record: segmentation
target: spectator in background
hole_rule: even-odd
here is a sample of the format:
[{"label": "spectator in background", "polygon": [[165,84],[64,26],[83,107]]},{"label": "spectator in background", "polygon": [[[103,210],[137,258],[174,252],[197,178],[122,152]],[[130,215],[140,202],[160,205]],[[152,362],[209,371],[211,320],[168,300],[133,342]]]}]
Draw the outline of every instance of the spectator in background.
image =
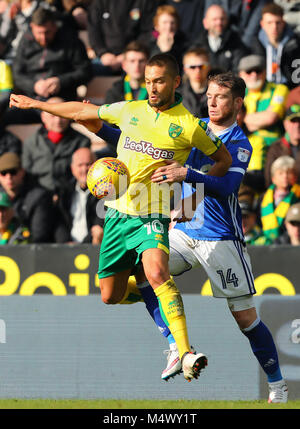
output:
[{"label": "spectator in background", "polygon": [[96,208],[98,201],[89,191],[86,183],[87,173],[91,165],[96,159],[92,151],[88,148],[80,148],[75,151],[72,157],[71,165],[71,169],[73,177],[71,182],[66,186],[60,188],[58,203],[59,218],[60,222],[56,229],[56,242],[71,242],[100,244],[103,236],[103,226],[104,220],[99,218],[97,214]]},{"label": "spectator in background", "polygon": [[0,46],[0,54],[11,64],[16,55],[18,44],[26,32],[30,29],[30,25],[32,14],[39,8],[50,9],[55,15],[60,25],[66,25],[65,30],[69,32],[72,31],[76,32],[83,27],[85,23],[84,19],[87,14],[84,9],[84,4],[85,0],[81,0],[80,5],[74,0],[17,0],[11,2],[3,14],[0,24],[0,41],[2,44],[2,49]]},{"label": "spectator in background", "polygon": [[250,49],[252,49],[251,43],[253,38],[257,35],[260,27],[261,12],[264,5],[271,2],[271,0],[247,0],[249,1],[241,0],[205,0],[205,9],[214,4],[222,6],[225,10],[229,18],[229,26],[238,32],[243,43]]},{"label": "spectator in background", "polygon": [[0,61],[0,116],[1,118],[3,112],[5,112],[9,104],[9,98],[13,88],[13,80],[11,68],[5,61],[1,60]]},{"label": "spectator in background", "polygon": [[[19,44],[17,54],[13,64],[13,76],[15,84],[20,92],[31,97],[46,100],[53,96],[58,96],[66,100],[75,100],[77,96],[77,87],[88,82],[91,77],[91,65],[86,53],[86,49],[80,39],[72,32],[65,31],[63,27],[59,28],[56,22],[55,16],[53,12],[39,7],[32,15],[31,26],[31,32],[26,33]],[[15,108],[6,113],[5,123],[29,123],[40,122],[40,114],[35,111],[29,111],[20,115]]]},{"label": "spectator in background", "polygon": [[205,49],[198,47],[187,50],[183,57],[183,68],[184,74],[182,84],[177,91],[181,93],[183,100],[183,105],[195,116],[201,118],[208,117],[208,112],[206,92],[207,88],[207,78],[210,70],[209,57],[208,53]]},{"label": "spectator in background", "polygon": [[120,0],[94,0],[89,7],[88,18],[88,31],[89,41],[92,49],[90,57],[93,59],[93,65],[94,75],[103,75],[120,74],[123,57],[123,52],[128,43],[137,40],[148,43],[151,35],[152,27],[152,19],[155,13],[158,2],[155,0],[150,1],[140,0],[129,0],[120,2]]},{"label": "spectator in background", "polygon": [[248,49],[242,42],[239,34],[230,28],[229,24],[228,17],[223,7],[216,5],[212,5],[207,9],[203,21],[203,25],[206,31],[200,33],[199,37],[195,40],[195,44],[207,50],[210,56],[210,62],[212,69],[216,69],[220,72],[224,72],[229,71],[236,72],[241,58],[249,53]]},{"label": "spectator in background", "polygon": [[266,242],[265,237],[262,233],[262,230],[258,223],[258,215],[256,210],[252,201],[247,199],[240,199],[239,204],[241,209],[242,217],[242,226],[243,232],[245,239],[246,245],[264,245]]},{"label": "spectator in background", "polygon": [[203,24],[204,10],[204,5],[205,1],[201,0],[162,0],[160,3],[161,5],[166,4],[175,7],[179,16],[179,21],[180,23],[179,30],[184,34],[186,42],[186,48],[194,44],[196,37],[198,36]]},{"label": "spectator in background", "polygon": [[295,87],[298,83],[294,81],[293,74],[295,70],[294,61],[299,60],[300,44],[300,39],[285,22],[283,18],[283,10],[278,4],[270,3],[263,8],[262,13],[262,18],[260,22],[261,28],[257,36],[252,41],[252,53],[259,55],[264,55],[266,59],[266,77],[269,82],[273,82],[279,84],[285,84],[290,88]]},{"label": "spectator in background", "polygon": [[51,8],[49,4],[36,0],[18,0],[11,3],[4,13],[2,19],[0,27],[0,39],[3,45],[3,49],[1,51],[1,56],[10,64],[12,64],[14,58],[15,58],[18,46],[20,41],[24,35],[30,28],[31,17],[34,11],[40,6],[47,8]]},{"label": "spectator in background", "polygon": [[[271,184],[271,167],[274,161],[281,156],[285,155],[290,156],[295,159],[296,163],[295,166],[299,174],[300,170],[300,104],[296,105],[292,105],[286,112],[285,120],[283,121],[285,132],[284,136],[279,140],[273,143],[268,149],[266,158],[265,169],[265,181],[267,187]],[[298,180],[300,178],[298,175]]]},{"label": "spectator in background", "polygon": [[[87,30],[88,16],[88,9],[93,0],[63,0],[57,2],[61,4],[62,13],[67,23],[74,26],[78,30]],[[46,0],[50,3],[56,4],[56,1]]]},{"label": "spectator in background", "polygon": [[106,92],[105,104],[109,104],[123,100],[129,101],[130,100],[144,100],[148,98],[147,91],[146,91],[144,74],[147,61],[149,57],[149,51],[147,46],[138,41],[134,41],[128,44],[123,54],[122,69],[126,75],[123,78],[115,82],[110,89]]},{"label": "spectator in background", "polygon": [[285,101],[289,91],[285,85],[272,83],[266,80],[265,60],[262,56],[251,55],[242,58],[239,64],[239,75],[245,82],[247,87],[244,102],[246,109],[246,114],[244,118],[244,123],[248,131],[247,135],[253,148],[251,163],[249,168],[259,172],[262,180],[264,180],[264,176],[265,158],[267,149],[272,143],[280,138],[283,134],[282,120],[285,114]]},{"label": "spectator in background", "polygon": [[16,153],[7,152],[0,157],[0,190],[7,193],[12,203],[16,216],[20,223],[29,229],[32,243],[44,243],[51,242],[53,238],[53,207],[51,194],[43,188],[37,185],[30,175],[22,167],[20,158]]},{"label": "spectator in background", "polygon": [[20,139],[14,134],[6,129],[4,125],[2,125],[1,120],[2,115],[0,111],[0,156],[1,156],[6,152],[13,152],[19,154],[17,155],[21,155],[22,151],[22,143]]},{"label": "spectator in background", "polygon": [[[72,128],[68,119],[61,118],[46,112],[41,112],[41,118],[43,125],[31,136],[25,141],[23,146],[22,163],[24,169],[37,179],[38,184],[54,194],[57,194],[59,187],[65,184],[65,182],[71,180],[72,176],[70,168],[71,159],[74,152],[81,147],[91,147],[91,142],[89,138]],[[52,97],[46,102],[51,103],[56,103],[65,101],[57,97]]]},{"label": "spectator in background", "polygon": [[284,222],[285,226],[285,232],[281,235],[273,242],[276,244],[289,244],[293,245],[298,246],[300,245],[300,202],[295,204],[291,205],[288,211]]},{"label": "spectator in background", "polygon": [[0,245],[13,244],[27,244],[30,239],[30,232],[27,227],[21,225],[19,220],[16,218],[14,209],[11,201],[8,195],[4,192],[0,192]]},{"label": "spectator in background", "polygon": [[284,223],[289,207],[300,200],[300,185],[296,183],[298,177],[295,167],[295,160],[288,156],[282,156],[275,160],[271,167],[271,171],[272,183],[265,193],[261,203],[261,218],[263,234],[266,238],[266,244],[272,244],[285,231]]},{"label": "spectator in background", "polygon": [[173,55],[176,59],[180,68],[180,72],[182,72],[182,57],[186,47],[186,40],[184,34],[180,30],[180,19],[176,8],[170,5],[163,5],[158,7],[153,19],[153,23],[154,31],[150,43],[150,56],[155,56],[153,55],[164,53]]}]

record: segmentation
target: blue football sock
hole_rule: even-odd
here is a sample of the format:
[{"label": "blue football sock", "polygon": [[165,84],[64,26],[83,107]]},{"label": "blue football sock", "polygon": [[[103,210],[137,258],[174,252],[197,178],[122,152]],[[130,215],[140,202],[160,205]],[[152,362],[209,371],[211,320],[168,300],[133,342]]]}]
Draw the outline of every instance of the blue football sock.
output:
[{"label": "blue football sock", "polygon": [[140,291],[145,303],[147,309],[149,313],[153,319],[162,335],[168,339],[169,344],[174,343],[175,341],[169,329],[163,320],[160,311],[157,297],[156,296],[151,285],[150,285],[148,281],[144,282],[136,285]]},{"label": "blue football sock", "polygon": [[258,361],[261,367],[266,374],[269,382],[273,382],[278,381],[282,379],[282,375],[280,370],[278,357],[276,347],[271,333],[265,324],[258,318],[252,325],[242,331],[249,340],[252,350]]}]

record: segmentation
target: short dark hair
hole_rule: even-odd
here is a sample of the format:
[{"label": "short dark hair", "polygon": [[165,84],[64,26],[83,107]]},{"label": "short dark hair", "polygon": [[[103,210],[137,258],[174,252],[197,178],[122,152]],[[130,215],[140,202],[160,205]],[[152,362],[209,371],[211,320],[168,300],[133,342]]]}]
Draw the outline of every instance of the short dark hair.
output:
[{"label": "short dark hair", "polygon": [[127,44],[123,53],[125,54],[128,52],[132,51],[139,52],[143,53],[146,57],[147,58],[149,58],[149,54],[150,55],[148,47],[140,41],[135,40]]},{"label": "short dark hair", "polygon": [[185,51],[184,56],[183,54],[183,59],[184,59],[189,55],[193,54],[199,56],[205,57],[205,58],[209,59],[209,54],[206,48],[205,48],[198,46],[194,46]]},{"label": "short dark hair", "polygon": [[148,61],[146,65],[147,66],[153,66],[166,67],[169,74],[173,77],[180,75],[179,66],[175,58],[175,57],[170,54],[166,54],[162,53],[164,54],[158,54],[151,57]]},{"label": "short dark hair", "polygon": [[42,26],[49,22],[51,22],[55,23],[56,21],[56,16],[53,11],[49,10],[51,9],[46,9],[42,7],[40,7],[36,9],[32,15],[31,22],[32,23],[39,26]]},{"label": "short dark hair", "polygon": [[284,12],[283,8],[279,5],[274,3],[269,3],[262,8],[262,16],[267,13],[277,16],[283,17],[284,16]]},{"label": "short dark hair", "polygon": [[212,83],[211,82],[215,83],[220,86],[229,88],[234,98],[240,97],[244,99],[245,95],[246,87],[246,85],[243,79],[231,72],[227,72],[225,73],[213,74],[208,77],[208,84]]}]

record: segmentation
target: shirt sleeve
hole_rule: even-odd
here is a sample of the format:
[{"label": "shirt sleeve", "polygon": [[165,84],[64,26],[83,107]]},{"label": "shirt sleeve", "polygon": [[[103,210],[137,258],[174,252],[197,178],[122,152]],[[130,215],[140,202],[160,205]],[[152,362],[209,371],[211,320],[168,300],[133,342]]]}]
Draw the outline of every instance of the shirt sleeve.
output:
[{"label": "shirt sleeve", "polygon": [[119,125],[126,105],[129,102],[125,101],[115,103],[111,104],[105,104],[99,107],[98,111],[98,115],[100,119],[112,124]]},{"label": "shirt sleeve", "polygon": [[210,176],[199,172],[189,168],[186,177],[185,182],[190,183],[204,183],[204,189],[205,195],[216,197],[226,197],[238,189],[249,164],[252,152],[250,144],[246,141],[241,140],[227,146],[232,157],[232,164],[225,176],[221,177]]},{"label": "shirt sleeve", "polygon": [[[227,197],[239,188],[243,177],[244,176],[235,172],[227,172],[225,176],[221,177],[211,176],[202,174],[194,170],[189,169],[186,178],[187,183],[204,183],[204,194],[212,197],[219,198],[225,198]],[[185,197],[187,196],[188,192],[185,187]]]},{"label": "shirt sleeve", "polygon": [[228,171],[242,173],[240,174],[244,175],[248,167],[252,154],[252,147],[248,139],[243,140],[239,140],[229,144],[227,147],[232,157],[232,163]]},{"label": "shirt sleeve", "polygon": [[192,145],[203,152],[205,155],[209,156],[216,152],[220,147],[222,145],[222,141],[215,135],[204,121],[199,120],[198,124],[194,132],[192,139]]},{"label": "shirt sleeve", "polygon": [[117,147],[119,139],[121,133],[120,129],[117,129],[109,126],[105,123],[104,122],[101,128],[96,135],[104,140],[115,148]]}]

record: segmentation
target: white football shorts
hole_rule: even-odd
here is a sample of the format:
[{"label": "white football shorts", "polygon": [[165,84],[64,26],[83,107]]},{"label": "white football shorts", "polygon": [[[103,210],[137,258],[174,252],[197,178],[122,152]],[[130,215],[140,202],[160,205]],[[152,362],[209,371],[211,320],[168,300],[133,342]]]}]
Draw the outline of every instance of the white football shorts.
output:
[{"label": "white football shorts", "polygon": [[[229,299],[234,298],[252,295],[256,293],[249,254],[244,246],[240,242],[231,240],[217,241],[212,241],[196,240],[191,238],[182,231],[174,228],[169,231],[170,254],[169,257],[169,266],[171,275],[179,275],[191,269],[202,266],[210,280],[212,291],[214,297],[225,298]],[[246,308],[250,308],[248,304]]]}]

